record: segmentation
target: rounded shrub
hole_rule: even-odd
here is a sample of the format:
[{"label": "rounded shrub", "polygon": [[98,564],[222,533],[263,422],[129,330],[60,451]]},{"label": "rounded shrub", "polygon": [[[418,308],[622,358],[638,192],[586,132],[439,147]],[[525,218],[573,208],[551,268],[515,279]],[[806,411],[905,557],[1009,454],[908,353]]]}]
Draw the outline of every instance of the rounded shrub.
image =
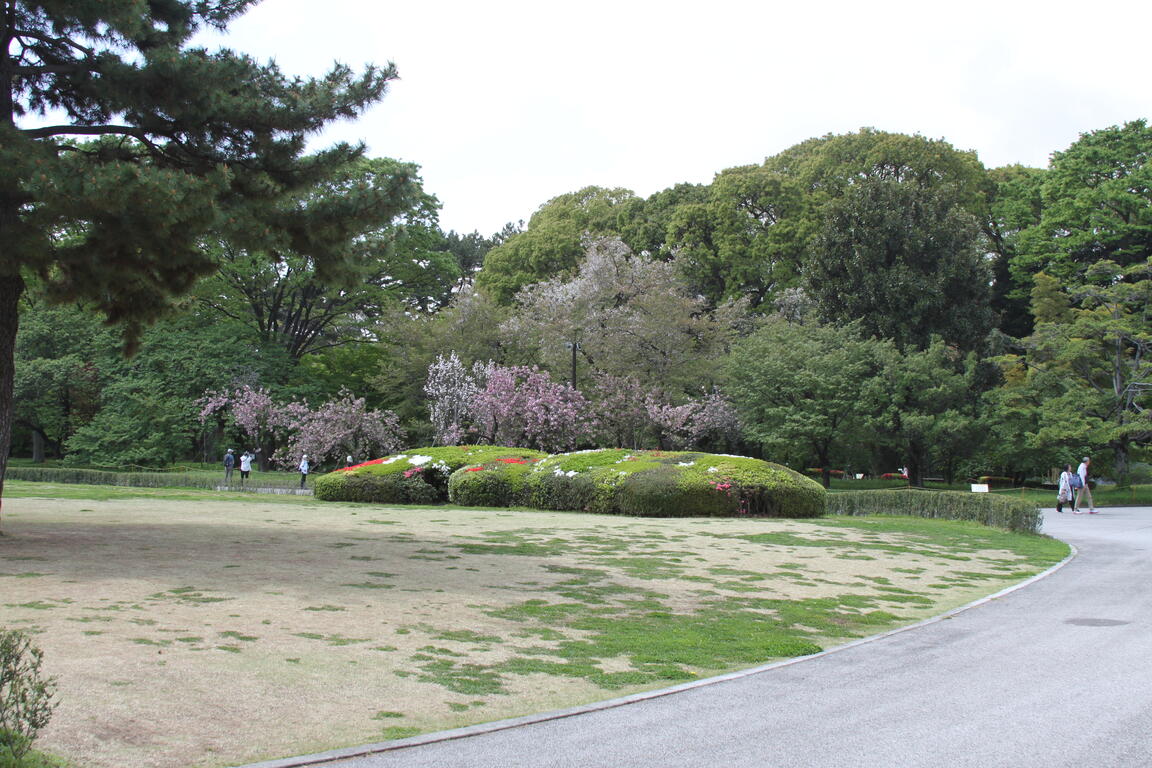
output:
[{"label": "rounded shrub", "polygon": [[537,508],[575,510],[641,516],[728,516],[745,515],[786,517],[815,517],[824,513],[824,490],[820,484],[785,467],[756,459],[689,452],[603,450],[554,455],[536,464],[527,477],[528,503]]},{"label": "rounded shrub", "polygon": [[449,501],[449,480],[453,473],[466,466],[481,464],[503,458],[543,458],[545,454],[535,451],[497,446],[450,446],[417,448],[406,452],[362,463],[317,477],[314,483],[314,494],[317,499],[328,501],[344,501],[398,504],[437,504]]},{"label": "rounded shrub", "polygon": [[527,485],[526,480],[533,464],[543,458],[544,453],[531,456],[498,456],[486,462],[463,467],[452,473],[448,483],[448,498],[451,503],[466,506],[502,507],[524,506],[528,504]]}]

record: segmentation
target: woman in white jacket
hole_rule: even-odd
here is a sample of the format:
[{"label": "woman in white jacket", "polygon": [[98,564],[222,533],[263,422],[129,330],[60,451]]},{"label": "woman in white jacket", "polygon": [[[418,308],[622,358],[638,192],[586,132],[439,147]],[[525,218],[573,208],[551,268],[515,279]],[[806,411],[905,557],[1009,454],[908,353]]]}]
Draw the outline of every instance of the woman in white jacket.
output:
[{"label": "woman in white jacket", "polygon": [[1072,473],[1070,464],[1066,464],[1063,471],[1059,477],[1057,503],[1056,508],[1059,513],[1063,513],[1063,504],[1071,504],[1073,501],[1073,491],[1071,483],[1071,479]]}]

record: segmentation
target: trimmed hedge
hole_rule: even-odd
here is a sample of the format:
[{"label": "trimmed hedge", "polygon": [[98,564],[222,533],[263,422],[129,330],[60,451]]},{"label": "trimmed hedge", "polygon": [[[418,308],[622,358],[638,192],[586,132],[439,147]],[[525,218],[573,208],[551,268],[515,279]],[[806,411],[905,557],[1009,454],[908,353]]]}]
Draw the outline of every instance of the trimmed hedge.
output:
[{"label": "trimmed hedge", "polygon": [[972,521],[1016,532],[1039,533],[1043,519],[1042,513],[1035,504],[1023,500],[982,493],[971,493],[952,491],[927,491],[915,489],[899,489],[875,491],[852,491],[827,495],[827,514],[852,516],[871,515],[899,515],[941,519]]},{"label": "trimmed hedge", "polygon": [[451,502],[465,505],[512,506],[656,517],[734,516],[813,517],[823,514],[825,490],[818,483],[782,466],[750,458],[688,452],[638,451],[610,449],[553,455],[531,465],[492,463],[470,467],[453,475],[449,485]]},{"label": "trimmed hedge", "polygon": [[508,459],[529,461],[542,459],[546,454],[537,451],[496,446],[453,446],[420,448],[318,476],[313,483],[315,498],[327,501],[348,501],[377,503],[436,504],[448,501],[450,477],[457,471],[467,466]]},{"label": "trimmed hedge", "polygon": [[[64,467],[17,467],[9,466],[5,475],[7,479],[36,482],[67,484],[102,485],[147,488],[182,488],[215,489],[224,485],[224,474],[222,466],[219,470],[192,472],[124,472]],[[298,473],[272,472],[260,472],[255,474],[246,482],[247,488],[296,488],[300,482]],[[241,491],[238,472],[233,478],[231,490]]]}]

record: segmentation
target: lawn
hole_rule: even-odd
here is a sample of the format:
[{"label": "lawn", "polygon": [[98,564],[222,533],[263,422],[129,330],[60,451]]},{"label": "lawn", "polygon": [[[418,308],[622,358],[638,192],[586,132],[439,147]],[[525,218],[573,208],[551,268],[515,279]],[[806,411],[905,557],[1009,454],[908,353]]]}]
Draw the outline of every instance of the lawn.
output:
[{"label": "lawn", "polygon": [[573,513],[320,504],[308,499],[11,482],[6,500],[0,550],[0,625],[35,631],[49,673],[60,678],[60,708],[37,746],[87,766],[222,766],[405,736],[599,700],[816,651],[953,608],[1044,569],[1066,555],[1066,546],[1043,537],[1015,535],[967,524],[900,518],[833,518],[809,521],[750,519],[625,519]]}]

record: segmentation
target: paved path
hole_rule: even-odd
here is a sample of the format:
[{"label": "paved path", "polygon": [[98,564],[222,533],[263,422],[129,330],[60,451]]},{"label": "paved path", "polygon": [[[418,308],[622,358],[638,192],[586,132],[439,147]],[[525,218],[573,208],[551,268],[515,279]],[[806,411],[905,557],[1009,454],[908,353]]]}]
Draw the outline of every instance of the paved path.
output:
[{"label": "paved path", "polygon": [[[626,705],[485,732],[484,727],[438,735],[470,735],[323,763],[340,768],[769,768],[940,768],[1062,768],[1146,768],[1152,765],[1152,508],[1110,508],[1095,516],[1048,513],[1044,531],[1076,545],[1080,554],[1061,569],[1027,586],[946,619],[791,664]],[[276,761],[262,765],[303,765],[298,761]]]}]

